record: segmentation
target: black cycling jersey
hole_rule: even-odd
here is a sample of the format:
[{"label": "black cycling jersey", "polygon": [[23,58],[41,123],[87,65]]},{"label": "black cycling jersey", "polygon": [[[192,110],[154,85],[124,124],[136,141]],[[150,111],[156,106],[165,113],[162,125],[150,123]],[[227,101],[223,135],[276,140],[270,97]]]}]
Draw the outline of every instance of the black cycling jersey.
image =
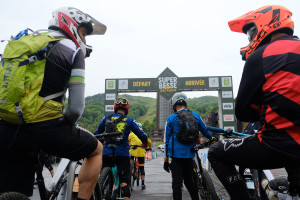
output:
[{"label": "black cycling jersey", "polygon": [[278,38],[270,43],[259,48],[249,56],[245,65],[237,97],[235,110],[237,118],[241,121],[251,122],[260,120],[261,124],[261,129],[258,133],[259,139],[269,148],[293,156],[300,158],[300,95],[299,97],[300,90],[299,86],[300,78],[300,40],[295,36],[290,36],[286,35]]},{"label": "black cycling jersey", "polygon": [[[85,70],[85,64],[83,52],[76,46],[74,42],[68,39],[63,39],[51,47],[49,54],[46,60],[46,63],[43,84],[40,93],[39,93],[41,97],[45,97],[49,95],[61,92],[66,90],[70,79],[71,75],[73,69],[78,69]],[[63,102],[63,95],[52,100],[59,102]]]}]

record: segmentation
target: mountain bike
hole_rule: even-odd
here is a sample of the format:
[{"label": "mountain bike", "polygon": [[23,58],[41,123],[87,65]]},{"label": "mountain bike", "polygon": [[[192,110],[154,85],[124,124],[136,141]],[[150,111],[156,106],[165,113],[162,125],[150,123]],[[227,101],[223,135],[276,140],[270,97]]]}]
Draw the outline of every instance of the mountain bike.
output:
[{"label": "mountain bike", "polygon": [[[297,194],[293,194],[289,192],[289,184],[286,178],[274,178],[270,170],[249,169],[243,167],[239,167],[239,172],[245,180],[247,188],[249,192],[250,198],[252,200],[298,200],[300,199]],[[237,137],[248,137],[252,135],[235,132],[231,130],[226,130],[219,128],[207,126],[207,130],[219,133],[227,138],[236,136]]]},{"label": "mountain bike", "polygon": [[[55,200],[53,199],[62,200],[72,200],[74,197],[73,188],[73,184],[76,177],[76,171],[82,164],[82,160],[78,161],[72,161],[68,159],[62,158],[50,183],[48,187],[46,188],[44,180],[42,173],[43,167],[37,160],[36,162],[35,169],[37,178],[36,179],[38,187],[41,200]],[[92,192],[91,200],[100,200],[101,198],[100,191],[98,183],[97,183],[93,193]]]},{"label": "mountain bike", "polygon": [[[134,157],[134,159],[131,163],[130,170],[130,181],[131,191],[133,191],[134,185],[136,180],[136,184],[138,187],[140,182],[141,176],[141,170],[140,172],[138,157]],[[144,148],[143,145],[130,145],[130,148],[134,149],[141,148],[146,149],[144,150],[148,151],[152,149]]]},{"label": "mountain bike", "polygon": [[[38,153],[36,152],[34,163],[36,178],[37,183],[40,197],[41,200],[72,200],[74,197],[73,189],[73,185],[75,178],[75,174],[78,167],[82,165],[82,161],[72,161],[68,159],[62,158],[50,183],[48,187],[45,186],[44,178],[42,173],[43,171],[43,167],[42,163],[38,160]],[[99,200],[101,199],[99,187],[97,183],[93,193],[91,196],[90,200]],[[7,199],[11,196],[21,195],[14,192],[9,192],[5,194]],[[18,197],[11,199],[22,199],[24,198]]]},{"label": "mountain bike", "polygon": [[101,171],[98,181],[99,189],[100,187],[101,200],[114,200],[119,199],[117,200],[125,199],[121,197],[121,193],[118,170],[116,163],[116,158],[115,151],[118,147],[119,142],[122,138],[124,133],[120,132],[112,132],[110,133],[106,133],[95,135],[101,142],[105,142],[107,148],[113,149],[112,150],[112,156],[111,154],[112,162],[112,167],[104,167]]},{"label": "mountain bike", "polygon": [[196,154],[196,155],[193,159],[193,178],[195,183],[197,187],[199,199],[204,200],[219,200],[219,198],[217,194],[210,176],[209,175],[208,171],[202,167],[201,159],[200,158],[197,152],[201,149],[208,147],[212,143],[209,141],[202,144],[197,145],[190,150]]}]

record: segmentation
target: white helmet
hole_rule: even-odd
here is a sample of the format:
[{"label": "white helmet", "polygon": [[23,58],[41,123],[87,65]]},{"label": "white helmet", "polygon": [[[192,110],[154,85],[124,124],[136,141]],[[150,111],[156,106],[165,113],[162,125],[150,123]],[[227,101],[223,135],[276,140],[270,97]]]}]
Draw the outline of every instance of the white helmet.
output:
[{"label": "white helmet", "polygon": [[92,47],[88,45],[84,44],[79,34],[78,33],[78,29],[81,25],[82,26],[86,27],[88,31],[87,35],[104,35],[106,31],[106,26],[95,19],[89,15],[75,8],[71,7],[65,7],[55,10],[52,14],[52,18],[49,23],[49,27],[47,28],[54,30],[59,30],[61,31],[73,41],[74,41],[77,46],[80,47],[86,57],[90,57],[89,56],[92,51]]},{"label": "white helmet", "polygon": [[187,106],[187,97],[184,93],[180,92],[178,92],[174,94],[171,100],[172,104],[172,105],[174,112],[176,112],[176,108],[175,110],[176,105],[183,105]]}]

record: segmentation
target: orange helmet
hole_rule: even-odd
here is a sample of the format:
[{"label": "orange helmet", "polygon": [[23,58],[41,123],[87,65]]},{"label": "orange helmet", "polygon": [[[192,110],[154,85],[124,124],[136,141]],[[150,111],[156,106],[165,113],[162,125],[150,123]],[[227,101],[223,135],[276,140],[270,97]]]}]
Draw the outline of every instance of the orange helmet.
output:
[{"label": "orange helmet", "polygon": [[250,54],[254,52],[264,39],[269,38],[274,32],[280,30],[292,36],[294,29],[294,23],[291,17],[293,13],[284,6],[276,5],[269,5],[260,8],[254,11],[251,11],[235,19],[228,22],[231,31],[243,33],[247,34],[249,41],[249,45],[240,49],[240,51],[243,60],[246,60]]}]

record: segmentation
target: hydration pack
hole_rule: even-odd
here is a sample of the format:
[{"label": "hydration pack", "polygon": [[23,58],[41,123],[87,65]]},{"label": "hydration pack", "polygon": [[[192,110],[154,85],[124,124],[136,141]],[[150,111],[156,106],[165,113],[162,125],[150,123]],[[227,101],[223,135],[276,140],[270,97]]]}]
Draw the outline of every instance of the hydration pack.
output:
[{"label": "hydration pack", "polygon": [[190,144],[194,142],[198,139],[199,135],[199,131],[197,126],[196,119],[192,112],[188,110],[184,112],[177,112],[177,113],[179,117],[180,132],[176,135],[179,142],[185,144]]},{"label": "hydration pack", "polygon": [[123,119],[127,116],[123,115],[116,119],[112,119],[112,114],[111,114],[106,121],[105,127],[106,133],[116,132],[120,132],[119,131],[117,127],[117,124],[123,120]]},{"label": "hydration pack", "polygon": [[[7,44],[1,59],[0,72],[0,119],[13,123],[24,123],[37,121],[42,117],[37,114],[42,106],[49,106],[44,104],[47,101],[55,98],[59,96],[64,95],[65,91],[45,97],[38,96],[43,82],[46,59],[48,51],[48,46],[50,43],[58,41],[65,38],[62,36],[54,36],[46,35],[48,32],[29,35],[27,30],[21,32]],[[54,105],[59,108],[55,103],[51,102],[50,107]]]}]

